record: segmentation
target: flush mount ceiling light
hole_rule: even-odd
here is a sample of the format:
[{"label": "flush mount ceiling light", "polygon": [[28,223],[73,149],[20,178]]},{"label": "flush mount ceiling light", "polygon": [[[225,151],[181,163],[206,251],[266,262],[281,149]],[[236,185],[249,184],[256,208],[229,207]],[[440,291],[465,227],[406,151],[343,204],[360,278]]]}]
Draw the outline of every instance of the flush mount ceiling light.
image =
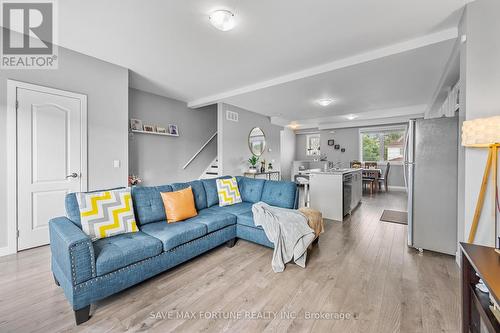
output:
[{"label": "flush mount ceiling light", "polygon": [[359,117],[358,116],[358,115],[353,114],[350,114],[345,116],[348,120],[353,120]]},{"label": "flush mount ceiling light", "polygon": [[327,99],[321,99],[317,100],[317,104],[319,104],[321,106],[325,107],[329,105],[334,102],[334,100],[329,98],[325,98]]},{"label": "flush mount ceiling light", "polygon": [[216,10],[209,15],[209,20],[212,25],[219,30],[224,31],[228,31],[234,28],[236,23],[235,22],[234,14],[231,12],[227,10]]}]

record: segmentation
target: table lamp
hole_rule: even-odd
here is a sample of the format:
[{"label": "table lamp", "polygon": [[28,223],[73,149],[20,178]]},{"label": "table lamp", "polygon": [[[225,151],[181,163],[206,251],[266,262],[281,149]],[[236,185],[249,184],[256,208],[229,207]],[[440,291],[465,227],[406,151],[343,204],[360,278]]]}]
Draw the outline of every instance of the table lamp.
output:
[{"label": "table lamp", "polygon": [[498,149],[500,146],[500,116],[493,116],[495,117],[482,118],[464,121],[462,128],[462,146],[474,148],[484,148],[489,150],[488,156],[484,171],[480,190],[477,201],[474,215],[468,239],[468,243],[473,243],[475,237],[483,206],[490,174],[490,170],[493,169],[493,214],[495,226],[495,247],[500,254],[498,250],[497,229],[497,206],[498,202],[497,179],[497,173]]}]

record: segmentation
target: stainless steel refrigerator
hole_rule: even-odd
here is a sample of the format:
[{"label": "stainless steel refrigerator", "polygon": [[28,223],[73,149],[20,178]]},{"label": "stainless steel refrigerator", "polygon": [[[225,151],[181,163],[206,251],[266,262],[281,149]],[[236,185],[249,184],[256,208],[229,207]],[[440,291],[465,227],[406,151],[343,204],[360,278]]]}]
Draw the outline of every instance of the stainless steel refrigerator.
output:
[{"label": "stainless steel refrigerator", "polygon": [[408,194],[408,245],[421,250],[428,250],[455,255],[457,244],[457,216],[458,152],[458,117],[453,118],[425,119],[410,120],[405,144],[404,165],[405,184]]}]

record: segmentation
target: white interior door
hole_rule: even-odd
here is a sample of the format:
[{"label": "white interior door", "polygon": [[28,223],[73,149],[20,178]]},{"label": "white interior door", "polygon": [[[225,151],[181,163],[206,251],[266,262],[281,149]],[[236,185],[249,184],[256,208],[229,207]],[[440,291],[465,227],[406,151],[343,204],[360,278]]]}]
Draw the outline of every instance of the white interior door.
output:
[{"label": "white interior door", "polygon": [[50,89],[27,89],[18,87],[16,91],[17,105],[17,161],[18,169],[17,178],[18,210],[17,214],[18,234],[18,250],[49,244],[48,222],[51,218],[65,215],[65,195],[70,192],[80,191],[87,186],[82,183],[86,180],[85,169],[86,158],[83,153],[82,142],[86,137],[86,133],[82,133],[82,114],[84,106],[82,95],[60,92]]}]

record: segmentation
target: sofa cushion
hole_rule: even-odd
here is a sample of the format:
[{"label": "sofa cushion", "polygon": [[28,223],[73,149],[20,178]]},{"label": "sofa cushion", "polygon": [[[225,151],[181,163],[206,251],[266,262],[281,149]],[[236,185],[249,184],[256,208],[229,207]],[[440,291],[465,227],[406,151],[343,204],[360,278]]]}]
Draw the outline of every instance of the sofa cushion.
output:
[{"label": "sofa cushion", "polygon": [[227,179],[217,179],[216,182],[217,187],[218,195],[219,206],[224,207],[222,206],[227,206],[242,202],[241,194],[240,194],[237,181],[235,177]]},{"label": "sofa cushion", "polygon": [[188,222],[199,223],[205,225],[208,233],[221,229],[230,225],[235,225],[237,219],[235,215],[221,212],[214,212],[208,209],[200,210],[197,216],[189,219],[184,222]]},{"label": "sofa cushion", "polygon": [[216,206],[211,207],[206,210],[213,212],[214,213],[227,213],[235,215],[241,213],[243,213],[251,211],[252,207],[253,204],[248,202],[244,202],[236,204],[222,207]]},{"label": "sofa cushion", "polygon": [[[76,225],[81,228],[80,208],[79,207],[76,195],[76,193],[68,193],[65,198],[65,202],[66,216]],[[115,190],[122,189],[125,187],[117,187],[119,188],[114,188],[85,192],[86,193],[91,193]]]},{"label": "sofa cushion", "polygon": [[196,209],[195,204],[192,188],[190,187],[184,189],[176,191],[170,192],[162,192],[161,195],[164,205],[168,224],[182,221],[195,216],[198,214]]},{"label": "sofa cushion", "polygon": [[207,226],[204,224],[185,221],[177,223],[167,223],[165,220],[160,222],[150,223],[143,226],[141,230],[145,233],[158,239],[162,242],[164,251],[168,251],[175,247],[183,244],[207,234]]},{"label": "sofa cushion", "polygon": [[204,179],[200,181],[204,184],[203,185],[206,193],[207,201],[207,207],[212,207],[210,206],[218,205],[219,202],[218,197],[217,187],[216,183],[216,179],[227,179],[232,177],[230,176],[222,176],[222,177],[210,179]]},{"label": "sofa cushion", "polygon": [[178,191],[186,188],[190,186],[191,186],[192,189],[195,202],[196,208],[198,211],[202,209],[207,208],[207,198],[206,194],[205,189],[202,182],[199,180],[189,182],[185,183],[175,183],[171,185],[173,191]]},{"label": "sofa cushion", "polygon": [[97,240],[93,244],[96,261],[96,272],[98,276],[103,275],[132,264],[159,254],[162,252],[162,245],[161,241],[142,232],[123,234]]},{"label": "sofa cushion", "polygon": [[258,229],[262,229],[262,227],[261,226],[257,226],[254,224],[253,213],[254,212],[250,211],[248,212],[242,213],[237,215],[237,224],[244,225],[250,227],[256,228]]},{"label": "sofa cushion", "polygon": [[260,201],[264,185],[266,181],[263,179],[256,179],[245,177],[238,176],[237,178],[239,189],[241,194],[242,200],[246,202],[255,203]]},{"label": "sofa cushion", "polygon": [[291,209],[295,207],[296,191],[297,189],[296,184],[290,181],[266,181],[264,185],[261,201],[262,201],[272,206],[274,206]]},{"label": "sofa cushion", "polygon": [[161,186],[137,186],[132,188],[132,195],[136,216],[136,220],[139,225],[143,225],[154,222],[166,220],[165,208],[160,193],[163,192],[171,192],[173,188],[169,185],[165,185]]},{"label": "sofa cushion", "polygon": [[76,196],[80,210],[80,218],[83,231],[94,241],[98,239],[119,235],[120,234],[138,232],[139,230],[136,223],[130,188],[92,193],[77,193]]}]

